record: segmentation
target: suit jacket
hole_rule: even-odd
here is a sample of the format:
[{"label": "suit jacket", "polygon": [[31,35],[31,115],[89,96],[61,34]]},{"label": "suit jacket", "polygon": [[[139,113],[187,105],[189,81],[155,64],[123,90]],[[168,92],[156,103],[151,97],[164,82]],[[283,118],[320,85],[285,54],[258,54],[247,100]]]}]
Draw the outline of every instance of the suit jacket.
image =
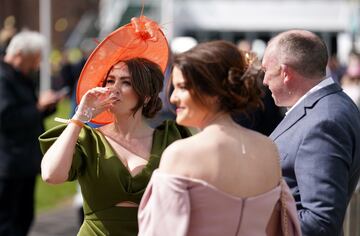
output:
[{"label": "suit jacket", "polygon": [[312,93],[298,104],[282,121],[270,136],[277,145],[280,155],[283,175],[290,188],[295,199],[303,235],[315,236],[320,235],[340,235],[342,231],[342,226],[347,206],[359,178],[360,170],[360,113],[356,106],[337,84],[331,84]]},{"label": "suit jacket", "polygon": [[34,84],[32,80],[21,73],[5,62],[0,61],[0,178],[22,178],[36,175],[40,170],[41,154],[38,140],[38,136],[43,132],[42,115],[36,108],[37,101]]}]

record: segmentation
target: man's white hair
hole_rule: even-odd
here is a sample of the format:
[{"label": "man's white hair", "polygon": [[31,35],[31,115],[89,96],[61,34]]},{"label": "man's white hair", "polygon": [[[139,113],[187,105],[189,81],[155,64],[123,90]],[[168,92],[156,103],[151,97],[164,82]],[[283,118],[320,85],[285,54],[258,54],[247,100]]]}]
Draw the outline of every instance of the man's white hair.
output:
[{"label": "man's white hair", "polygon": [[43,35],[38,32],[34,31],[22,31],[14,36],[10,42],[6,50],[6,54],[10,55],[14,55],[18,53],[20,53],[26,55],[39,53],[46,45],[46,39]]}]

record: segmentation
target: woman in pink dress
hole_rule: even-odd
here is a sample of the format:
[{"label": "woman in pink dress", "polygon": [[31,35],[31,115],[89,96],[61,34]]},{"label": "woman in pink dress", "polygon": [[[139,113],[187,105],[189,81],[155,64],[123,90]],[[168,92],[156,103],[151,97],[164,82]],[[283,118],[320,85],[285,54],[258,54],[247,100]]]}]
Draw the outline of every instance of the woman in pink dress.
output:
[{"label": "woman in pink dress", "polygon": [[231,119],[231,112],[243,112],[261,106],[259,82],[260,68],[250,53],[240,52],[233,44],[223,41],[214,41],[200,44],[189,51],[175,55],[172,76],[173,92],[169,100],[176,105],[177,123],[186,126],[199,128],[199,132],[194,136],[174,142],[164,151],[159,169],[154,172],[140,204],[138,216],[139,222],[139,235],[194,235],[199,236],[224,235],[249,235],[253,236],[268,235],[301,235],[294,202],[286,183],[282,180],[277,149],[274,143],[268,138],[258,133],[240,126]]}]

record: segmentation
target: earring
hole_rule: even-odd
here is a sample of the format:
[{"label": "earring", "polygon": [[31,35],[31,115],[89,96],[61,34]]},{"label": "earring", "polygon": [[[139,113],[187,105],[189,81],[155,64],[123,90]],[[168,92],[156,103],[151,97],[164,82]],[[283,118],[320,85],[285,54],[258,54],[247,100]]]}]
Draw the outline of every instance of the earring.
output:
[{"label": "earring", "polygon": [[151,98],[150,97],[146,97],[144,100],[143,107],[144,108],[147,106]]}]

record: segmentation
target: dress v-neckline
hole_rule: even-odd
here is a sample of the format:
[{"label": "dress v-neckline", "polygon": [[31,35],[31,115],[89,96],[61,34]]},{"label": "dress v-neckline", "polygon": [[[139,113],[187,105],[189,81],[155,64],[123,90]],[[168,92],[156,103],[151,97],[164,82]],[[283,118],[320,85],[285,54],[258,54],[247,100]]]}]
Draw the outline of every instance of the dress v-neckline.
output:
[{"label": "dress v-neckline", "polygon": [[[126,174],[132,179],[133,179],[137,178],[145,173],[145,169],[148,169],[150,165],[151,160],[153,159],[155,155],[153,153],[154,149],[155,135],[157,131],[155,128],[152,137],[152,142],[150,154],[148,161],[144,167],[143,166],[142,170],[135,175],[132,175],[130,171],[121,160],[119,155],[117,153],[114,148],[111,144],[107,139],[105,134],[104,134],[98,129],[95,130],[102,136],[102,137],[105,141],[107,145],[108,146],[109,146],[114,157],[116,157],[116,158],[120,164],[121,168],[123,168],[124,169]],[[130,151],[124,147],[122,146],[124,149],[131,153],[136,154]]]}]

